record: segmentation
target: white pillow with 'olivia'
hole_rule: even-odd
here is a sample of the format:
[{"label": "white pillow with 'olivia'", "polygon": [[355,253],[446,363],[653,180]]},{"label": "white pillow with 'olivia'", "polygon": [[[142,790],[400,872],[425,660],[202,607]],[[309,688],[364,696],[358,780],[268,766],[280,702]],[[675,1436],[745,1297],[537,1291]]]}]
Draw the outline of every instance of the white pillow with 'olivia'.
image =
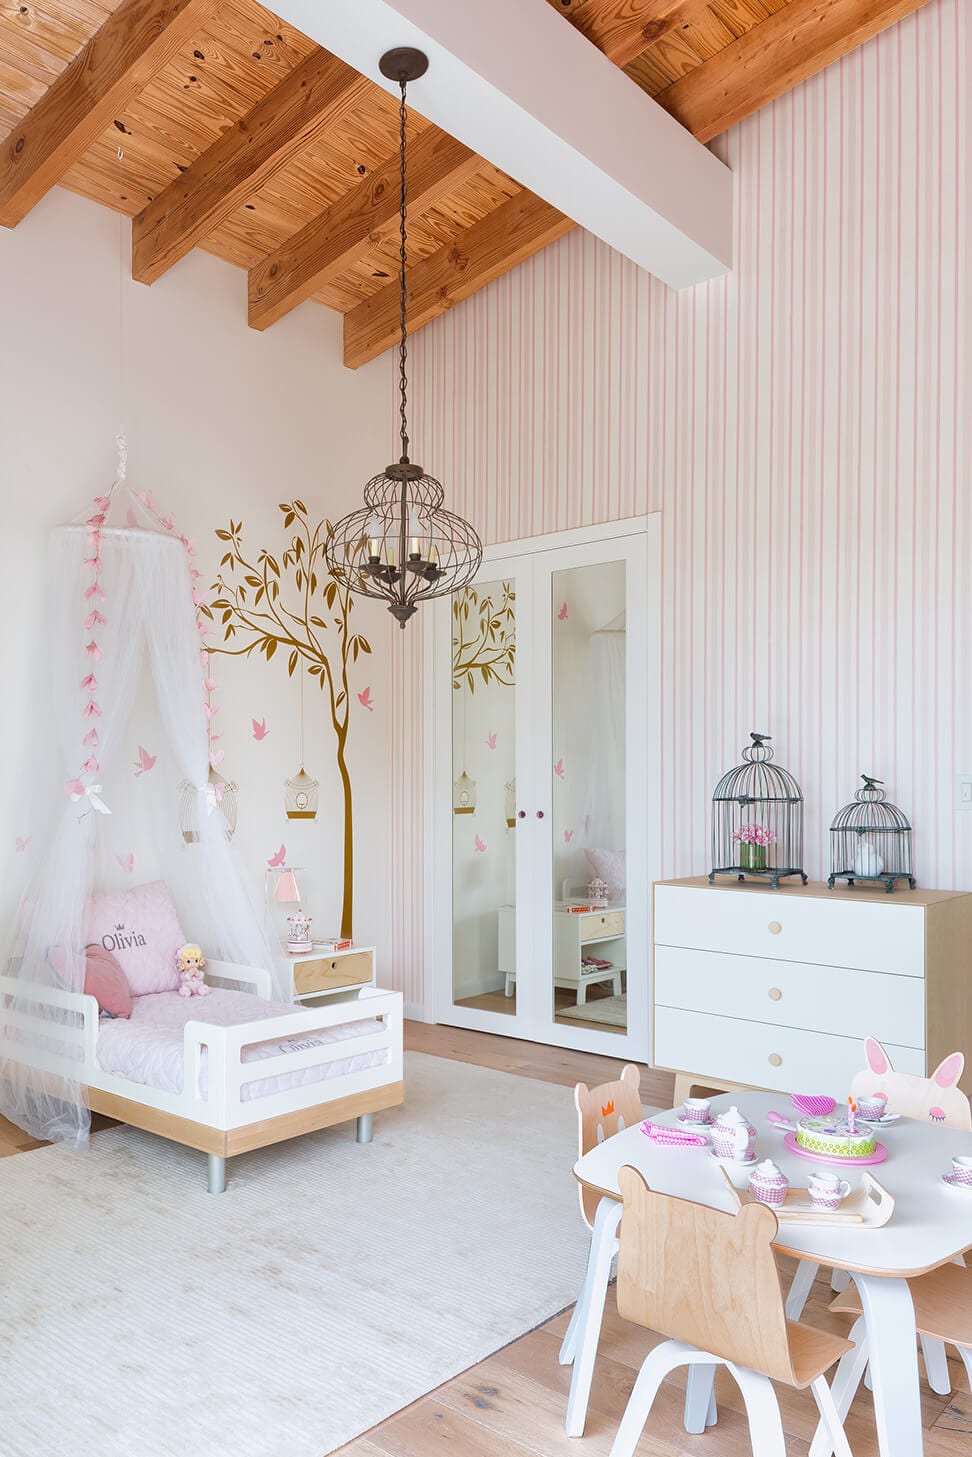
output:
[{"label": "white pillow with 'olivia'", "polygon": [[95,895],[89,904],[85,928],[85,940],[113,953],[123,970],[133,996],[176,990],[181,985],[176,954],[186,940],[170,892],[164,882],[158,881],[146,885]]}]

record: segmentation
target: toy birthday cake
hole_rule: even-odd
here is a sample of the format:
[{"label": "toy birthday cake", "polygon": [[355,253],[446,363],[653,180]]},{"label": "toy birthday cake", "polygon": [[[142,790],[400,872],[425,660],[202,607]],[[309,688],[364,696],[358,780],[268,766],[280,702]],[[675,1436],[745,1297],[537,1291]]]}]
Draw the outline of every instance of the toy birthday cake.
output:
[{"label": "toy birthday cake", "polygon": [[821,1117],[807,1117],[799,1120],[796,1133],[796,1142],[801,1148],[828,1158],[862,1159],[874,1154],[876,1146],[875,1134],[871,1128],[858,1126],[854,1128],[846,1121],[840,1122]]}]

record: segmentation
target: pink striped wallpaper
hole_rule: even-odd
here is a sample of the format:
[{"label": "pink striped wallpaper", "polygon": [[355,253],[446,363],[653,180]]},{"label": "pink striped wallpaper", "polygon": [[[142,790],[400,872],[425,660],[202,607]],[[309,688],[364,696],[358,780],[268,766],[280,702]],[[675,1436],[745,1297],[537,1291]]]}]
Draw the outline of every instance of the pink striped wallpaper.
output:
[{"label": "pink striped wallpaper", "polygon": [[[972,813],[955,812],[954,775],[972,772],[972,601],[972,415],[969,288],[972,23],[967,0],[935,1],[733,130],[716,144],[736,175],[736,266],[731,276],[676,295],[588,235],[576,231],[422,331],[412,345],[415,456],[447,485],[447,503],[474,520],[491,543],[660,509],[663,523],[663,869],[673,876],[707,869],[708,797],[720,771],[736,760],[751,727],[773,733],[781,761],[801,780],[807,800],[806,866],[814,877],[827,873],[827,826],[863,770],[876,773],[914,820],[918,878],[924,886],[972,886]],[[395,661],[394,693],[403,755],[391,814],[402,874],[393,915],[397,981],[414,1004],[422,1000],[422,704],[418,632]]]}]

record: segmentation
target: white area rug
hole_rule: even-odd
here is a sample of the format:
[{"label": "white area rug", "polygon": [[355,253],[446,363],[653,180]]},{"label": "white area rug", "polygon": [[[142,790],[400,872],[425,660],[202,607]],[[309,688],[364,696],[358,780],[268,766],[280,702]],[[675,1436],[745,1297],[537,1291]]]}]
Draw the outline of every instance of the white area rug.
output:
[{"label": "white area rug", "polygon": [[375,1143],[358,1147],[349,1124],[231,1160],[226,1194],[206,1194],[204,1156],[122,1126],[96,1134],[86,1155],[51,1147],[0,1160],[0,1453],[14,1457],[321,1457],[565,1307],[579,1292],[588,1247],[571,1170],[575,1155],[575,1117],[570,1089],[428,1056],[407,1055],[405,1107],[375,1116]]},{"label": "white area rug", "polygon": [[617,1026],[627,1026],[627,1008],[626,993],[605,998],[598,998],[580,1006],[574,1005],[558,1008],[558,1016],[564,1016],[572,1019]]}]

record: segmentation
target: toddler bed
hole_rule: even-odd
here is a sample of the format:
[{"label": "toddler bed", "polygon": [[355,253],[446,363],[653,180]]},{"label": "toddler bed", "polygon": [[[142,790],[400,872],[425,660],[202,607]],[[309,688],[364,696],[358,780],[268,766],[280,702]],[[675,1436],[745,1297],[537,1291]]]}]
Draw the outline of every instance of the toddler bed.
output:
[{"label": "toddler bed", "polygon": [[[33,990],[36,1024],[24,1004],[0,1014],[0,1056],[14,1062],[27,1044],[32,1069],[44,1073],[43,1043],[52,1039],[52,1020],[70,1045],[71,1057],[84,1065],[80,1077],[90,1109],[207,1153],[209,1192],[224,1190],[227,1157],[355,1118],[358,1142],[370,1142],[373,1113],[403,1102],[402,994],[367,987],[329,999],[325,1005],[298,1009],[270,1000],[270,976],[265,970],[213,961],[206,968],[211,995],[184,999],[172,990],[134,997],[131,1018],[103,1019],[95,996],[40,985]],[[19,990],[12,979],[0,976],[0,997],[12,997]],[[52,1071],[57,1066],[63,1047],[52,1052]]]}]

